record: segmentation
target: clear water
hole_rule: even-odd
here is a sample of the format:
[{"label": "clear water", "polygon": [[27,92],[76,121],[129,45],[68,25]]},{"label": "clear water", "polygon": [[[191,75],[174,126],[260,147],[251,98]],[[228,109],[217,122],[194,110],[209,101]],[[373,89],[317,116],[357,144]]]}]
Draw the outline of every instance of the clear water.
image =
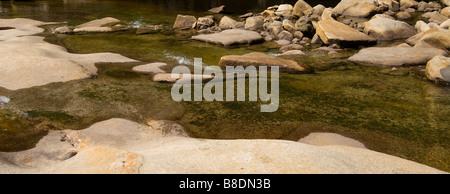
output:
[{"label": "clear water", "polygon": [[[216,65],[222,55],[243,54],[255,51],[273,54],[279,51],[272,43],[228,48],[190,41],[191,32],[177,33],[169,29],[157,34],[135,35],[133,30],[106,34],[58,35],[50,33],[56,26],[46,26],[46,31],[40,35],[45,36],[47,41],[64,46],[72,53],[115,52],[144,62],[141,63],[117,64],[98,64],[99,74],[98,78],[51,84],[44,86],[12,91],[0,88],[0,95],[12,98],[8,105],[0,105],[0,151],[14,151],[32,148],[49,130],[70,129],[82,129],[96,122],[115,117],[125,118],[142,123],[150,119],[164,119],[176,121],[183,125],[192,137],[222,139],[263,138],[297,140],[312,132],[329,132],[338,133],[359,140],[371,149],[412,160],[450,172],[450,155],[449,151],[450,139],[449,121],[450,115],[450,88],[427,81],[423,72],[424,67],[402,67],[395,71],[387,68],[349,63],[346,59],[357,50],[348,50],[333,58],[307,49],[308,57],[292,58],[311,67],[315,72],[301,75],[280,74],[280,109],[274,113],[259,113],[260,102],[173,102],[170,96],[171,85],[151,82],[152,75],[145,75],[132,72],[131,67],[150,62],[165,62],[169,64],[167,71],[180,64],[191,64],[194,57],[202,57],[205,65]],[[117,18],[129,25],[162,24],[170,28],[177,13],[201,16],[206,15],[205,10],[223,4],[227,6],[227,15],[234,17],[252,11],[260,11],[269,6],[282,3],[295,3],[295,1],[268,0],[240,1],[235,0],[143,1],[49,1],[17,2],[1,1],[1,18],[22,17],[45,21],[67,21],[69,26],[108,16]],[[333,6],[337,1],[309,1],[313,5],[319,2],[327,6]],[[391,45],[395,42],[383,42],[376,46]]]}]

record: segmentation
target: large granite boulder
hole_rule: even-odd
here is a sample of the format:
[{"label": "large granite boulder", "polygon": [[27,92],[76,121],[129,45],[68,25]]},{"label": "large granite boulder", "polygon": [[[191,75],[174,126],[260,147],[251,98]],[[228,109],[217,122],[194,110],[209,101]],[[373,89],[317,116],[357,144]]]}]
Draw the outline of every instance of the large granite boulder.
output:
[{"label": "large granite boulder", "polygon": [[305,15],[307,16],[311,15],[314,11],[313,7],[311,7],[308,3],[303,0],[298,0],[294,6],[293,8],[292,15],[294,15],[300,17]]},{"label": "large granite boulder", "polygon": [[184,15],[178,14],[174,24],[173,27],[175,29],[191,28],[196,24],[197,20],[194,16],[186,15]]}]

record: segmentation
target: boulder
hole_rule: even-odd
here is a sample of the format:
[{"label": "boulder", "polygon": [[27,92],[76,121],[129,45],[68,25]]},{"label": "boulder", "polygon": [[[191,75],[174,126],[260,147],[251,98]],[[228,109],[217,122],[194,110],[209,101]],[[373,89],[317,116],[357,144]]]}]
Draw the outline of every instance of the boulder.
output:
[{"label": "boulder", "polygon": [[427,7],[429,5],[424,1],[420,1],[422,2],[419,2],[417,7],[417,11],[423,12]]},{"label": "boulder", "polygon": [[430,28],[426,23],[421,20],[420,20],[416,22],[415,27],[416,28],[418,33],[421,33],[429,30]]},{"label": "boulder", "polygon": [[323,12],[326,8],[324,5],[320,4],[317,5],[312,8],[314,9],[312,15],[317,16],[321,17],[319,16],[321,16]]},{"label": "boulder", "polygon": [[377,65],[388,66],[395,66],[418,65],[424,65],[435,56],[446,55],[446,52],[440,49],[432,48],[425,48],[403,47],[374,47],[370,48],[366,48],[361,50],[356,54],[349,58],[349,61],[365,63],[369,63]]},{"label": "boulder", "polygon": [[323,20],[318,22],[316,30],[317,34],[324,43],[329,45],[333,44],[337,44],[343,47],[356,47],[362,45],[369,45],[376,44],[377,40],[348,26],[342,23],[329,19],[331,20]]},{"label": "boulder", "polygon": [[295,30],[302,32],[305,36],[311,36],[315,33],[313,25],[311,21],[308,17],[304,16],[302,17],[300,17],[295,24]]},{"label": "boulder", "polygon": [[231,29],[236,27],[237,23],[237,21],[227,16],[226,16],[222,17],[222,18],[219,23],[219,27],[222,29]]},{"label": "boulder", "polygon": [[428,47],[435,48],[443,49],[449,51],[450,51],[450,30],[447,30],[438,28],[434,28],[424,32],[421,36],[420,35],[418,40],[414,45],[414,47],[421,48],[430,48]]},{"label": "boulder", "polygon": [[377,4],[377,0],[342,0],[333,8],[333,12],[338,15],[344,15],[344,14],[347,10],[351,10],[346,14],[352,14],[356,16],[358,15],[361,17],[366,17],[362,15],[369,15],[377,9],[375,5]]},{"label": "boulder", "polygon": [[422,15],[422,17],[427,18],[428,18],[429,22],[434,22],[438,24],[439,25],[443,22],[447,20],[448,19],[447,17],[442,15],[436,11],[432,12],[428,12]]},{"label": "boulder", "polygon": [[418,6],[418,2],[417,2],[413,0],[400,0],[400,2],[399,2],[401,7],[409,8],[412,7],[416,7]]},{"label": "boulder", "polygon": [[354,6],[348,8],[341,14],[345,16],[362,17],[367,17],[374,14],[374,13],[378,11],[378,8],[372,3],[370,3],[362,1],[363,2],[360,2]]},{"label": "boulder", "polygon": [[197,23],[197,29],[206,29],[215,25],[214,20],[210,17],[199,17]]},{"label": "boulder", "polygon": [[375,18],[365,23],[364,32],[367,34],[380,40],[389,40],[409,38],[417,33],[415,28],[411,26],[405,22],[401,21],[398,21],[386,18]]},{"label": "boulder", "polygon": [[209,10],[208,11],[208,12],[215,13],[222,13],[224,11],[225,7],[225,5],[220,5],[222,6],[212,8]]},{"label": "boulder", "polygon": [[440,14],[448,18],[449,16],[450,18],[450,7],[445,7],[445,8],[441,10]]},{"label": "boulder", "polygon": [[264,22],[264,17],[262,16],[254,16],[246,19],[245,25],[245,29],[248,30],[258,30],[263,28]]},{"label": "boulder", "polygon": [[450,82],[450,76],[449,72],[450,68],[450,58],[442,56],[436,56],[427,63],[426,70],[426,75],[429,80],[437,82],[442,82],[442,81],[446,82]]},{"label": "boulder", "polygon": [[167,65],[166,63],[162,63],[156,62],[157,63],[152,63],[144,65],[135,66],[132,70],[137,72],[144,73],[164,73],[166,72],[159,68]]},{"label": "boulder", "polygon": [[282,59],[277,57],[267,55],[263,53],[255,52],[247,54],[241,56],[235,55],[224,56],[220,59],[219,66],[224,69],[227,66],[241,66],[245,67],[250,66],[269,66],[267,67],[274,66],[279,66],[280,71],[284,72],[293,73],[298,73],[303,72],[308,70],[304,65],[301,65],[295,61],[291,60]]},{"label": "boulder", "polygon": [[440,0],[441,2],[442,3],[447,6],[450,6],[450,0]]},{"label": "boulder", "polygon": [[109,25],[115,24],[120,22],[121,21],[115,18],[109,17],[104,18],[95,20],[79,25],[75,27],[75,29],[79,28],[92,27],[103,27]]},{"label": "boulder", "polygon": [[64,27],[59,27],[54,30],[54,33],[59,34],[68,34],[73,33],[73,30],[67,26],[62,26]]},{"label": "boulder", "polygon": [[411,16],[408,12],[402,11],[404,12],[398,12],[395,16],[397,19],[402,20],[406,20],[412,17]]},{"label": "boulder", "polygon": [[285,30],[281,32],[277,35],[277,39],[279,40],[283,40],[292,41],[294,38],[293,34]]},{"label": "boulder", "polygon": [[444,22],[440,24],[442,25],[438,26],[443,29],[449,29],[450,27],[450,19],[449,19]]},{"label": "boulder", "polygon": [[378,14],[374,15],[371,19],[380,18],[386,18],[390,19],[395,20],[395,18],[389,15],[385,14]]},{"label": "boulder", "polygon": [[295,31],[293,35],[294,35],[294,38],[298,38],[300,41],[304,36],[304,34],[300,31]]},{"label": "boulder", "polygon": [[178,29],[191,28],[196,24],[197,20],[194,16],[188,15],[184,15],[178,14],[174,24],[173,27],[174,29]]},{"label": "boulder", "polygon": [[292,5],[288,4],[281,4],[276,11],[275,14],[280,16],[287,17],[292,15],[293,7]]},{"label": "boulder", "polygon": [[294,33],[296,30],[295,26],[290,20],[286,19],[284,19],[282,25],[283,23],[283,28],[288,31],[292,33]]},{"label": "boulder", "polygon": [[292,15],[294,15],[300,17],[305,15],[307,16],[311,15],[314,11],[314,10],[308,3],[303,0],[298,0],[295,4],[293,8]]},{"label": "boulder", "polygon": [[275,21],[271,23],[270,22],[267,28],[267,31],[271,33],[272,35],[276,36],[281,32],[283,31],[283,23],[279,21]]},{"label": "boulder", "polygon": [[246,30],[238,29],[228,29],[230,30],[225,30],[219,33],[209,34],[203,34],[191,37],[194,41],[195,40],[226,46],[236,45],[243,44],[249,44],[258,43],[264,40],[263,39],[262,37],[258,32]]}]

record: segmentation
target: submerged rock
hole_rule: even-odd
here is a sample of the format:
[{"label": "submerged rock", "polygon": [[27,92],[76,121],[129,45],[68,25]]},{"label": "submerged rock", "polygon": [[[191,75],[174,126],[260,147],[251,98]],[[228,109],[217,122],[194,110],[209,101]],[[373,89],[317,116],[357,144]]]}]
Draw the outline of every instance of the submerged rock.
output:
[{"label": "submerged rock", "polygon": [[434,48],[425,48],[403,47],[373,47],[371,48],[366,48],[361,50],[356,54],[349,58],[349,61],[367,63],[376,64],[374,65],[393,66],[418,65],[424,65],[430,60],[434,57],[440,55],[447,56],[446,52],[442,50]]},{"label": "submerged rock", "polygon": [[280,66],[280,71],[292,73],[297,73],[304,72],[308,70],[305,65],[301,65],[295,61],[283,59],[267,55],[263,53],[255,52],[247,54],[241,56],[235,55],[224,56],[220,59],[219,66],[223,68],[227,66],[241,66],[245,67],[250,66],[269,66],[267,67],[274,66]]},{"label": "submerged rock", "polygon": [[442,81],[446,82],[450,82],[450,58],[442,56],[436,56],[431,60],[427,63],[426,70],[426,75],[429,80],[437,82],[442,82]]},{"label": "submerged rock", "polygon": [[161,32],[164,28],[164,26],[162,25],[143,25],[141,26],[137,29],[136,34],[140,35],[145,34],[152,34]]},{"label": "submerged rock", "polygon": [[328,45],[337,44],[343,47],[356,47],[362,45],[371,45],[376,44],[377,40],[346,25],[342,23],[338,22],[334,20],[329,19],[327,20],[318,21],[316,30],[317,34],[324,43]]},{"label": "submerged rock", "polygon": [[156,82],[170,83],[174,83],[178,81],[190,82],[194,80],[197,80],[208,81],[214,78],[214,76],[210,75],[200,75],[190,74],[184,75],[186,74],[165,73],[158,73],[153,77],[153,81]]},{"label": "submerged rock", "polygon": [[73,30],[67,26],[62,26],[64,27],[59,27],[54,30],[54,33],[61,34],[68,34],[73,33]]},{"label": "submerged rock", "polygon": [[228,46],[242,44],[250,44],[257,43],[263,41],[263,40],[262,36],[258,33],[253,31],[238,29],[232,29],[228,30],[225,30],[219,33],[209,34],[203,34],[191,37],[194,41],[195,40],[226,46]]},{"label": "submerged rock", "polygon": [[159,68],[168,64],[165,63],[149,63],[151,64],[142,65],[134,67],[133,68],[132,70],[137,72],[146,73],[164,73],[166,72]]},{"label": "submerged rock", "polygon": [[279,55],[281,56],[285,56],[300,55],[307,55],[301,50],[287,50],[289,51],[284,52],[281,54]]}]

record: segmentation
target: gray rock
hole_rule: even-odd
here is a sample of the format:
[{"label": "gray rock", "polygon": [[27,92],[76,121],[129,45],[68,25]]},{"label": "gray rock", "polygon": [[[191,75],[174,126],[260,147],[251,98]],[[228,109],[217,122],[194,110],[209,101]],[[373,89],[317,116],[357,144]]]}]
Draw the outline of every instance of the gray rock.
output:
[{"label": "gray rock", "polygon": [[209,34],[203,34],[191,37],[194,41],[195,40],[226,46],[236,45],[243,44],[250,44],[257,43],[263,41],[263,40],[262,36],[258,33],[253,31],[238,29],[228,29],[230,30],[225,30],[219,33]]},{"label": "gray rock", "polygon": [[356,54],[349,58],[349,61],[365,63],[369,63],[377,65],[388,66],[394,66],[417,65],[424,65],[430,60],[434,57],[440,55],[447,56],[446,52],[440,49],[430,48],[399,47],[373,47],[371,48],[366,48],[361,50]]},{"label": "gray rock", "polygon": [[304,16],[302,17],[300,17],[295,24],[295,28],[296,30],[301,32],[306,36],[312,36],[314,33],[314,29],[311,21],[308,17]]},{"label": "gray rock", "polygon": [[164,26],[162,25],[143,25],[141,26],[137,29],[136,34],[140,35],[145,34],[152,34],[161,32],[164,28]]}]

